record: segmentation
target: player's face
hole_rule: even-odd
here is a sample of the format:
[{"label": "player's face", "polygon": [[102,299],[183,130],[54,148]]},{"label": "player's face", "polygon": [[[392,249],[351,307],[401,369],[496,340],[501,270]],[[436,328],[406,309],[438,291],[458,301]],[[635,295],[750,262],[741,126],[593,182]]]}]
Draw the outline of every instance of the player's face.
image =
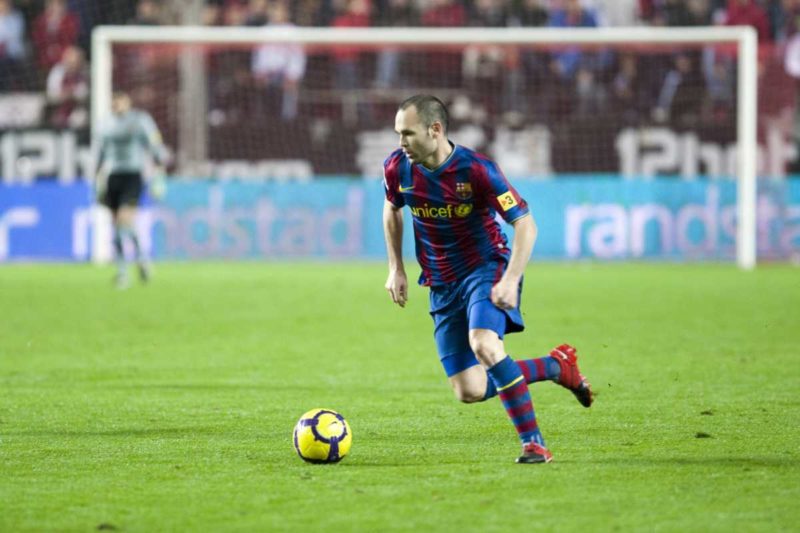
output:
[{"label": "player's face", "polygon": [[128,111],[131,106],[131,102],[130,98],[126,95],[121,95],[113,97],[112,102],[112,112],[116,114],[122,114]]},{"label": "player's face", "polygon": [[395,131],[400,135],[400,146],[408,158],[413,163],[422,163],[434,156],[438,146],[438,137],[433,133],[433,128],[425,126],[420,119],[414,106],[398,111],[395,120]]}]

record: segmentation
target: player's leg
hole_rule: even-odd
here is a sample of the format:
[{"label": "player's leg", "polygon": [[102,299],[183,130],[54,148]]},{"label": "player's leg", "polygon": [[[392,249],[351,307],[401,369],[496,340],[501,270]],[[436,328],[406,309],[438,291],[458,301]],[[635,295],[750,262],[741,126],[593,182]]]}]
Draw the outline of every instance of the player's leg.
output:
[{"label": "player's leg", "polygon": [[466,403],[472,403],[481,402],[487,399],[485,394],[487,387],[488,377],[485,369],[478,362],[473,353],[472,357],[475,361],[473,365],[455,374],[448,377],[450,383],[456,397],[460,401]]},{"label": "player's leg", "polygon": [[[504,330],[505,317],[502,311],[486,300],[486,305],[477,304],[471,307],[469,338],[471,347],[477,358],[486,369],[486,373],[496,388],[499,396],[508,415],[517,432],[524,451],[517,461],[523,463],[534,463],[549,462],[553,455],[545,448],[544,441],[538,426],[528,386],[519,367],[505,352],[504,344],[496,328]],[[485,324],[486,328],[472,328],[473,324]]]},{"label": "player's leg", "polygon": [[116,269],[114,280],[115,286],[120,289],[124,289],[129,286],[129,282],[127,264],[127,259],[125,254],[124,239],[120,224],[120,211],[118,206],[112,209],[113,237],[113,244]]},{"label": "player's leg", "polygon": [[485,397],[487,378],[485,369],[481,367],[469,344],[468,335],[468,319],[466,311],[466,303],[461,297],[458,283],[442,286],[432,287],[430,291],[430,313],[434,323],[434,337],[439,357],[455,396],[460,402],[469,403],[483,401]]},{"label": "player's leg", "polygon": [[442,305],[442,297],[436,292],[445,292],[441,289],[431,289],[431,313],[434,323],[434,337],[439,357],[454,393],[458,400],[465,403],[473,403],[484,399],[486,388],[486,372],[479,364],[469,345],[468,338],[468,324],[465,307],[452,299]]},{"label": "player's leg", "polygon": [[123,289],[128,287],[129,283],[127,272],[127,263],[125,255],[123,232],[121,230],[121,224],[122,224],[120,211],[123,185],[121,176],[117,174],[111,174],[108,178],[106,189],[101,202],[108,207],[111,213],[112,218],[113,232],[112,242],[114,251],[114,255],[117,271],[114,278],[114,283],[117,288]]},{"label": "player's leg", "polygon": [[146,282],[150,279],[150,271],[149,264],[143,251],[136,229],[136,223],[138,212],[138,208],[143,190],[143,181],[140,173],[130,173],[125,176],[125,185],[120,200],[121,205],[120,210],[121,214],[120,229],[124,239],[129,240],[132,244],[136,263],[141,281]]},{"label": "player's leg", "polygon": [[[487,374],[485,368],[478,362],[471,349],[460,352],[460,355],[453,354],[442,360],[445,369],[459,369],[453,374],[448,374],[448,379],[458,400],[467,403],[481,402],[497,396],[497,387]],[[551,380],[570,388],[566,383],[557,381],[561,373],[561,367],[558,361],[552,356],[533,359],[515,361],[527,383],[530,384],[538,381]],[[573,390],[579,401],[588,407],[583,397]],[[573,367],[572,373],[577,372],[577,367]],[[540,369],[540,367],[545,365],[550,368]]]},{"label": "player's leg", "polygon": [[[481,402],[497,396],[497,390],[493,381],[487,377],[485,368],[481,366],[476,360],[475,365],[468,368],[449,378],[452,387],[457,398],[461,401],[467,403]],[[529,384],[544,380],[554,380],[558,378],[540,378],[541,374],[532,373],[528,365],[531,364],[533,360],[524,361],[518,360],[514,362],[519,366],[526,381]],[[552,360],[558,370],[560,368],[558,363]],[[549,355],[547,359],[553,359]]]},{"label": "player's leg", "polygon": [[131,205],[121,205],[118,210],[117,215],[117,227],[122,240],[130,240],[136,249],[138,247],[138,240],[135,236],[134,227],[137,211],[136,207]]},{"label": "player's leg", "polygon": [[[574,348],[568,345],[564,344],[551,351],[549,355],[534,359],[516,360],[517,364],[520,368],[527,383],[550,380],[558,383],[572,392],[584,407],[590,407],[593,397],[590,384],[580,373],[577,366],[577,355]],[[489,264],[470,286],[468,309],[480,301],[483,305],[489,300],[491,288],[502,273],[503,265]],[[501,332],[510,333],[522,331],[525,327],[520,308],[522,296],[522,283],[520,283],[518,295],[520,304],[515,308],[501,311],[505,316],[505,330],[495,329],[502,340],[503,336]],[[497,392],[492,380],[488,380],[485,395],[486,399],[493,397]],[[470,328],[477,327],[471,323]]]},{"label": "player's leg", "polygon": [[[530,384],[542,381],[557,381],[560,374],[561,367],[558,363],[551,355],[534,359],[520,360],[515,361],[519,367],[527,383]],[[485,393],[486,399],[490,398],[496,395],[496,390],[491,382],[489,382]]]},{"label": "player's leg", "polygon": [[[115,234],[114,239],[115,245],[115,249],[118,255],[117,266],[118,264],[117,285],[121,287],[127,287],[129,284],[128,271],[128,261],[124,250],[125,246],[125,242],[131,240],[131,226],[135,217],[135,210],[129,206],[125,205],[120,205],[116,212],[115,219]],[[136,248],[134,243],[134,249]]]},{"label": "player's leg", "polygon": [[455,396],[460,402],[469,403],[482,402],[497,395],[497,388],[493,380],[489,379],[485,367],[480,364],[474,353],[469,341],[470,337],[468,322],[463,313],[447,314],[438,313],[434,315],[435,329],[434,333],[440,358]]},{"label": "player's leg", "polygon": [[[445,366],[463,368],[468,365],[462,363],[456,363],[456,360],[464,361],[472,360],[471,364],[465,369],[447,377],[457,399],[465,403],[481,402],[497,396],[497,389],[493,381],[489,379],[485,368],[479,364],[470,347],[469,352],[464,351],[460,357],[453,355],[442,361]],[[552,355],[534,360],[515,360],[521,371],[526,382],[530,384],[538,381],[551,380],[558,382],[558,378],[561,373],[559,363]]]},{"label": "player's leg", "polygon": [[[553,457],[545,447],[536,420],[526,381],[519,366],[506,355],[501,337],[507,329],[505,313],[490,302],[487,298],[494,280],[474,278],[462,286],[432,288],[430,293],[431,313],[435,325],[434,334],[440,358],[457,399],[467,403],[478,402],[487,399],[488,383],[492,382],[492,391],[500,390],[500,397],[523,442],[523,453],[518,462],[532,463],[549,461]],[[521,315],[512,331],[522,329]],[[479,358],[483,366],[478,363]]]},{"label": "player's leg", "polygon": [[[484,368],[475,358],[471,348],[458,358],[465,360],[470,358],[473,360],[472,365],[448,378],[456,396],[461,402],[470,403],[484,401],[497,396],[497,389],[493,381],[489,379]],[[560,365],[552,356],[548,356],[533,360],[515,360],[528,384],[545,380],[552,380],[557,381],[560,374]],[[445,361],[450,366],[455,366],[455,362]],[[467,365],[462,363],[458,366],[462,368]]]},{"label": "player's leg", "polygon": [[[572,392],[583,407],[590,407],[593,401],[593,395],[589,381],[581,374],[577,364],[577,354],[575,348],[567,344],[562,344],[552,350],[548,356],[532,359],[515,361],[529,384],[541,381],[552,381],[561,385]],[[497,394],[493,382],[489,381],[485,394],[487,400]]]},{"label": "player's leg", "polygon": [[467,310],[470,346],[478,359],[487,370],[488,379],[487,384],[491,382],[517,431],[523,446],[523,452],[517,461],[523,463],[549,462],[553,455],[545,448],[543,439],[537,423],[528,385],[519,365],[507,355],[502,338],[506,333],[524,330],[524,324],[519,308],[509,311],[501,310],[490,301],[491,290],[501,269],[501,265],[490,265],[467,283]]},{"label": "player's leg", "polygon": [[146,283],[150,277],[150,267],[142,248],[136,229],[136,221],[138,214],[138,208],[134,205],[125,205],[120,208],[121,219],[120,226],[120,231],[123,238],[129,240],[132,245],[134,253],[134,257],[139,274],[140,280]]}]

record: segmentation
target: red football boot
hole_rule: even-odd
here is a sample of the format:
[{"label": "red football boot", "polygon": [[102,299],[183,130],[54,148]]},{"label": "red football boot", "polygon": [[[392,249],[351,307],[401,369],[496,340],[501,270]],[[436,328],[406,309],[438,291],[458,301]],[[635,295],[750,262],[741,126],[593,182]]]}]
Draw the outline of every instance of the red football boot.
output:
[{"label": "red football boot", "polygon": [[590,383],[580,372],[577,365],[577,356],[575,348],[567,344],[562,344],[551,351],[550,355],[558,361],[561,371],[558,383],[572,392],[580,403],[585,407],[590,407],[594,398]]},{"label": "red football boot", "polygon": [[524,464],[547,463],[552,461],[552,453],[545,447],[534,442],[531,442],[523,444],[522,454],[516,461],[517,463]]}]

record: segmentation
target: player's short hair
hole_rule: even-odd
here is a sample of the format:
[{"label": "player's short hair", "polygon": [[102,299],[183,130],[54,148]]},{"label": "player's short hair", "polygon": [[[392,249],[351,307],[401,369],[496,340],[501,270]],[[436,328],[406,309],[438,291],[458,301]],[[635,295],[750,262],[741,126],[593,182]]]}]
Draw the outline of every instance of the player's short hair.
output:
[{"label": "player's short hair", "polygon": [[437,121],[441,123],[446,134],[449,129],[449,114],[446,106],[441,100],[432,95],[423,94],[419,94],[408,98],[400,104],[399,110],[404,110],[412,106],[416,108],[418,115],[425,126],[430,127],[433,123]]}]

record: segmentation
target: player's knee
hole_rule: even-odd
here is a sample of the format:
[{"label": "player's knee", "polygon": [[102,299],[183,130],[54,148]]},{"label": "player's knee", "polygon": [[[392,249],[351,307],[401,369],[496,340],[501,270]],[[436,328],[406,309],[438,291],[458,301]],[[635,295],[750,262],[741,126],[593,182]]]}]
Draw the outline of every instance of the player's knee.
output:
[{"label": "player's knee", "polygon": [[117,217],[115,223],[116,227],[122,229],[130,229],[132,225],[130,221],[127,217]]},{"label": "player's knee", "polygon": [[486,365],[494,364],[497,360],[503,356],[501,343],[499,343],[497,338],[492,338],[487,335],[474,334],[470,333],[470,347],[475,354],[478,360]]},{"label": "player's knee", "polygon": [[121,206],[117,212],[116,217],[117,223],[122,226],[131,226],[135,223],[136,215],[136,211],[134,207],[128,206]]}]

